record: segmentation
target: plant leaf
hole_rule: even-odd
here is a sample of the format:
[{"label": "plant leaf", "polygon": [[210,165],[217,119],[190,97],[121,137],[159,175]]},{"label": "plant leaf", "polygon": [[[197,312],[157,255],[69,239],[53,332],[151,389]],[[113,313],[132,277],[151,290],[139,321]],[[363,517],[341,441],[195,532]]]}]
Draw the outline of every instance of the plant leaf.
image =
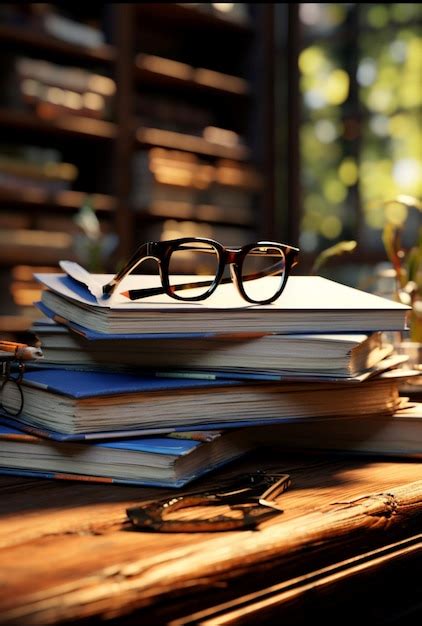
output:
[{"label": "plant leaf", "polygon": [[326,249],[319,254],[316,258],[312,266],[310,273],[315,274],[331,257],[336,256],[347,252],[351,252],[357,247],[357,242],[353,240],[348,241],[342,241]]}]

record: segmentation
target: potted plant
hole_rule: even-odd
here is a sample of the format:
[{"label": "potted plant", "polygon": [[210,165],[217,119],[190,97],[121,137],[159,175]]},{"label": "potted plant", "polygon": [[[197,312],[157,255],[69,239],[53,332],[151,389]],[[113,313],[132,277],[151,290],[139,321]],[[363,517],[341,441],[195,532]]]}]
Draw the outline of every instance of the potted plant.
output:
[{"label": "potted plant", "polygon": [[385,210],[396,204],[404,209],[396,220],[387,219],[384,226],[382,238],[387,255],[394,271],[395,281],[395,288],[394,299],[412,307],[409,319],[409,330],[407,338],[410,342],[421,344],[422,340],[422,223],[412,235],[413,243],[404,245],[402,241],[411,209],[422,211],[422,202],[412,196],[400,195],[395,198],[384,203]]},{"label": "potted plant", "polygon": [[[409,219],[410,211],[422,211],[422,202],[412,196],[400,195],[395,198],[384,203],[387,215],[392,213],[387,210],[396,207],[402,210],[397,212],[399,219],[387,219],[385,223],[382,236],[385,249],[393,270],[395,282],[395,289],[393,297],[398,301],[411,306],[408,322],[408,331],[402,334],[396,347],[397,352],[408,355],[407,366],[417,370],[422,370],[422,223],[418,216],[417,224],[412,233],[407,232],[408,240],[413,242],[403,245],[403,233],[413,227]],[[406,392],[419,391],[421,387],[422,375],[411,380],[411,384],[405,388]]]},{"label": "potted plant", "polygon": [[93,207],[93,200],[90,196],[86,196],[80,209],[73,219],[78,227],[79,231],[74,237],[74,247],[76,256],[79,262],[90,272],[103,273],[107,261],[117,245],[117,236],[113,233],[106,234],[102,233],[100,222]]}]

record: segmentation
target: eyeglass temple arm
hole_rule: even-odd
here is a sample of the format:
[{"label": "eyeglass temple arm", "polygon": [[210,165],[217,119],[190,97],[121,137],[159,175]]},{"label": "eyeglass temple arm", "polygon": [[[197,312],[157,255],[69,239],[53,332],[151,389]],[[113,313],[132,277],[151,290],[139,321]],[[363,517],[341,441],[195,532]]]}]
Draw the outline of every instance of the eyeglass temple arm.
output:
[{"label": "eyeglass temple arm", "polygon": [[[122,281],[125,276],[131,272],[148,253],[148,249],[149,243],[143,244],[137,249],[124,266],[111,280],[102,287],[103,295],[104,297],[108,297],[112,295],[117,285]],[[159,292],[162,293],[163,289]]]},{"label": "eyeglass temple arm", "polygon": [[[123,292],[123,295],[127,297],[131,300],[136,300],[142,298],[165,293],[165,290],[161,287],[154,288],[145,288],[130,290]],[[271,275],[276,275],[279,270],[284,267],[284,262],[279,261],[264,271],[248,274],[242,277],[243,281],[253,280]],[[172,291],[179,291],[196,288],[210,286],[212,285],[214,281],[207,280],[205,281],[201,281],[177,284],[171,287]],[[224,284],[231,283],[231,278],[229,277],[221,279],[220,284]]]}]

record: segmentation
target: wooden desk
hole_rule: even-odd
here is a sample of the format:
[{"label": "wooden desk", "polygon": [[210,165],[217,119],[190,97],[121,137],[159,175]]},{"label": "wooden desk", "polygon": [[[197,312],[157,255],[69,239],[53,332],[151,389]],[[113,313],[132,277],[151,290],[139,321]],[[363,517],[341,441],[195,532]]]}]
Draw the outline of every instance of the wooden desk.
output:
[{"label": "wooden desk", "polygon": [[[422,515],[422,470],[419,462],[393,461],[320,456],[301,457],[282,454],[278,460],[267,456],[239,462],[195,485],[196,490],[228,474],[263,466],[291,474],[292,486],[280,499],[285,512],[253,531],[188,534],[162,534],[135,532],[126,520],[126,508],[139,501],[176,493],[163,490],[4,477],[0,481],[0,624],[28,624],[97,623],[101,618],[109,624],[253,624],[274,623],[275,615],[286,623],[309,623],[338,604],[342,621],[366,614],[372,624],[395,623],[391,618],[420,614],[421,545]],[[367,598],[370,609],[361,607]]]}]

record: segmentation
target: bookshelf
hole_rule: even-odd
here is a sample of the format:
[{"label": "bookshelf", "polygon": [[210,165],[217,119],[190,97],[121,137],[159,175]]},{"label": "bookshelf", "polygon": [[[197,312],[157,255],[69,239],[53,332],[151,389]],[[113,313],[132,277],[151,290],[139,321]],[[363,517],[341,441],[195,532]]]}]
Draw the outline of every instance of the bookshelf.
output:
[{"label": "bookshelf", "polygon": [[117,132],[116,124],[75,115],[63,116],[51,119],[41,119],[37,116],[31,113],[9,110],[3,107],[0,111],[0,128],[5,129],[14,130],[17,132],[30,132],[47,134],[59,137],[65,135],[71,137],[83,137],[94,140],[111,140],[115,139]]},{"label": "bookshelf", "polygon": [[[96,215],[103,233],[117,234],[116,248],[104,260],[103,271],[113,271],[140,241],[192,234],[216,238],[227,244],[239,244],[258,238],[271,238],[272,203],[274,184],[272,102],[273,61],[268,26],[272,24],[273,5],[237,4],[231,11],[217,9],[212,4],[189,5],[178,3],[106,4],[75,8],[70,2],[53,5],[3,5],[0,11],[0,56],[3,69],[3,96],[0,102],[1,155],[12,146],[36,147],[44,161],[53,150],[56,167],[71,167],[77,172],[72,181],[52,181],[44,172],[17,185],[27,153],[18,154],[19,163],[5,161],[5,174],[0,170],[0,228],[1,232],[0,285],[7,295],[0,309],[0,333],[17,332],[31,323],[31,302],[16,296],[21,285],[23,292],[33,295],[37,289],[30,279],[30,270],[40,267],[56,270],[59,258],[78,258],[71,239],[79,232],[74,219],[87,198]],[[14,277],[24,263],[26,282]],[[99,91],[90,95],[94,82]]]},{"label": "bookshelf", "polygon": [[28,27],[0,24],[0,39],[2,48],[10,48],[12,46],[22,52],[23,50],[27,53],[35,52],[62,58],[74,59],[79,63],[85,65],[94,62],[104,64],[111,64],[115,62],[116,54],[116,50],[114,46],[108,45],[99,46],[94,49],[80,45],[70,43],[47,37],[43,34],[39,32],[35,32]]}]

